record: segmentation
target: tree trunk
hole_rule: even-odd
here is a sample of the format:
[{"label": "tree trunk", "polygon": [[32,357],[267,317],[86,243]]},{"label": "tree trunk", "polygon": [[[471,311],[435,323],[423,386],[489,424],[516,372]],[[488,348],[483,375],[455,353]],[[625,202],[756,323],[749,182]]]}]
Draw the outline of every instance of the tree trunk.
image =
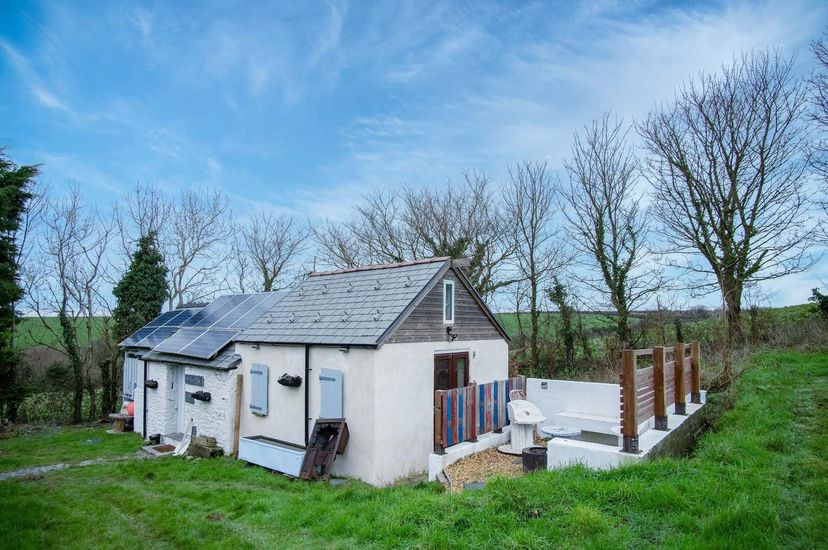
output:
[{"label": "tree trunk", "polygon": [[740,284],[734,281],[727,281],[722,286],[723,293],[724,297],[725,313],[727,325],[727,335],[728,339],[727,344],[729,346],[743,342],[743,331],[741,321],[741,306],[742,288]]},{"label": "tree trunk", "polygon": [[101,377],[101,385],[102,389],[101,400],[101,412],[102,416],[113,412],[113,401],[110,394],[110,380],[111,372],[109,364],[109,361],[100,361],[99,366]]},{"label": "tree trunk", "polygon": [[58,315],[64,347],[69,360],[69,364],[73,375],[73,414],[72,419],[73,423],[80,423],[82,420],[82,404],[84,385],[83,367],[81,363],[76,336],[76,330],[73,319],[68,316],[64,305],[60,310]]},{"label": "tree trunk", "polygon": [[531,324],[530,345],[530,360],[531,368],[534,373],[538,367],[538,358],[539,352],[538,347],[539,315],[537,304],[537,285],[535,281],[530,281],[530,320]]}]

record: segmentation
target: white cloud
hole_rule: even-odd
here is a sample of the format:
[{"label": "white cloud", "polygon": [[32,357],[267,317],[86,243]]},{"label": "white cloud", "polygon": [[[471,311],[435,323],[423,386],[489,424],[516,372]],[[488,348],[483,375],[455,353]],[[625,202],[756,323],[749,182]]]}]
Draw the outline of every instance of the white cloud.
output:
[{"label": "white cloud", "polygon": [[33,68],[29,60],[6,41],[0,37],[0,47],[6,58],[17,74],[21,85],[26,88],[34,99],[39,103],[47,108],[63,112],[63,113],[74,116],[75,112],[68,104],[47,87],[43,80]]}]

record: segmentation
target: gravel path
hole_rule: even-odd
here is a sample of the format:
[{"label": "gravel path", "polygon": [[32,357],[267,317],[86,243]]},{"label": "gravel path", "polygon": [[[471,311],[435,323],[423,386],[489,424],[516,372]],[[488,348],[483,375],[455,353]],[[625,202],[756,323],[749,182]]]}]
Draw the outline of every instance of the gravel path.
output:
[{"label": "gravel path", "polygon": [[31,467],[5,472],[0,472],[0,482],[7,479],[22,478],[36,476],[55,471],[58,471],[74,467],[79,467],[100,464],[104,464],[133,459],[138,459],[142,457],[135,455],[128,455],[116,458],[86,460],[76,463],[58,464],[43,466]]}]

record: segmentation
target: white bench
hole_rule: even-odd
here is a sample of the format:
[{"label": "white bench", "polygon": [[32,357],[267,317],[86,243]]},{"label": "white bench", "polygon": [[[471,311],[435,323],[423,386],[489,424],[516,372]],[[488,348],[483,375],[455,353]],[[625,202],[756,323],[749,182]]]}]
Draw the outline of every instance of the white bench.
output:
[{"label": "white bench", "polygon": [[620,425],[620,418],[573,412],[556,413],[553,417],[553,423],[557,425],[571,426],[586,431],[615,435],[617,434],[611,429]]}]

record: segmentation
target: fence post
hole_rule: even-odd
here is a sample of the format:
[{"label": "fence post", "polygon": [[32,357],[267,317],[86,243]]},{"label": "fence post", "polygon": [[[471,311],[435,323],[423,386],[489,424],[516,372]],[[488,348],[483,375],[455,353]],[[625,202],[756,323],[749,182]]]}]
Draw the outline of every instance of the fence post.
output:
[{"label": "fence post", "polygon": [[691,402],[695,404],[701,404],[700,391],[700,345],[698,341],[691,342]]},{"label": "fence post", "polygon": [[622,431],[623,441],[622,451],[629,453],[638,453],[637,410],[636,367],[636,358],[634,350],[624,350],[623,355],[622,387],[623,407],[623,427]]},{"label": "fence post", "polygon": [[471,413],[467,419],[467,422],[471,421],[470,434],[471,438],[470,439],[471,442],[477,442],[478,430],[478,395],[476,382],[468,387],[467,394],[471,392]]},{"label": "fence post", "polygon": [[685,343],[676,343],[674,349],[674,376],[675,398],[675,414],[680,415],[686,415],[686,392],[684,376]]},{"label": "fence post", "polygon": [[664,347],[653,347],[653,369],[655,397],[654,405],[655,423],[655,429],[660,430],[668,430],[668,422],[665,399],[665,382],[664,375],[665,353]]},{"label": "fence post", "polygon": [[434,421],[434,452],[437,454],[445,454],[443,442],[443,432],[444,428],[443,415],[443,396],[440,390],[435,390]]}]

